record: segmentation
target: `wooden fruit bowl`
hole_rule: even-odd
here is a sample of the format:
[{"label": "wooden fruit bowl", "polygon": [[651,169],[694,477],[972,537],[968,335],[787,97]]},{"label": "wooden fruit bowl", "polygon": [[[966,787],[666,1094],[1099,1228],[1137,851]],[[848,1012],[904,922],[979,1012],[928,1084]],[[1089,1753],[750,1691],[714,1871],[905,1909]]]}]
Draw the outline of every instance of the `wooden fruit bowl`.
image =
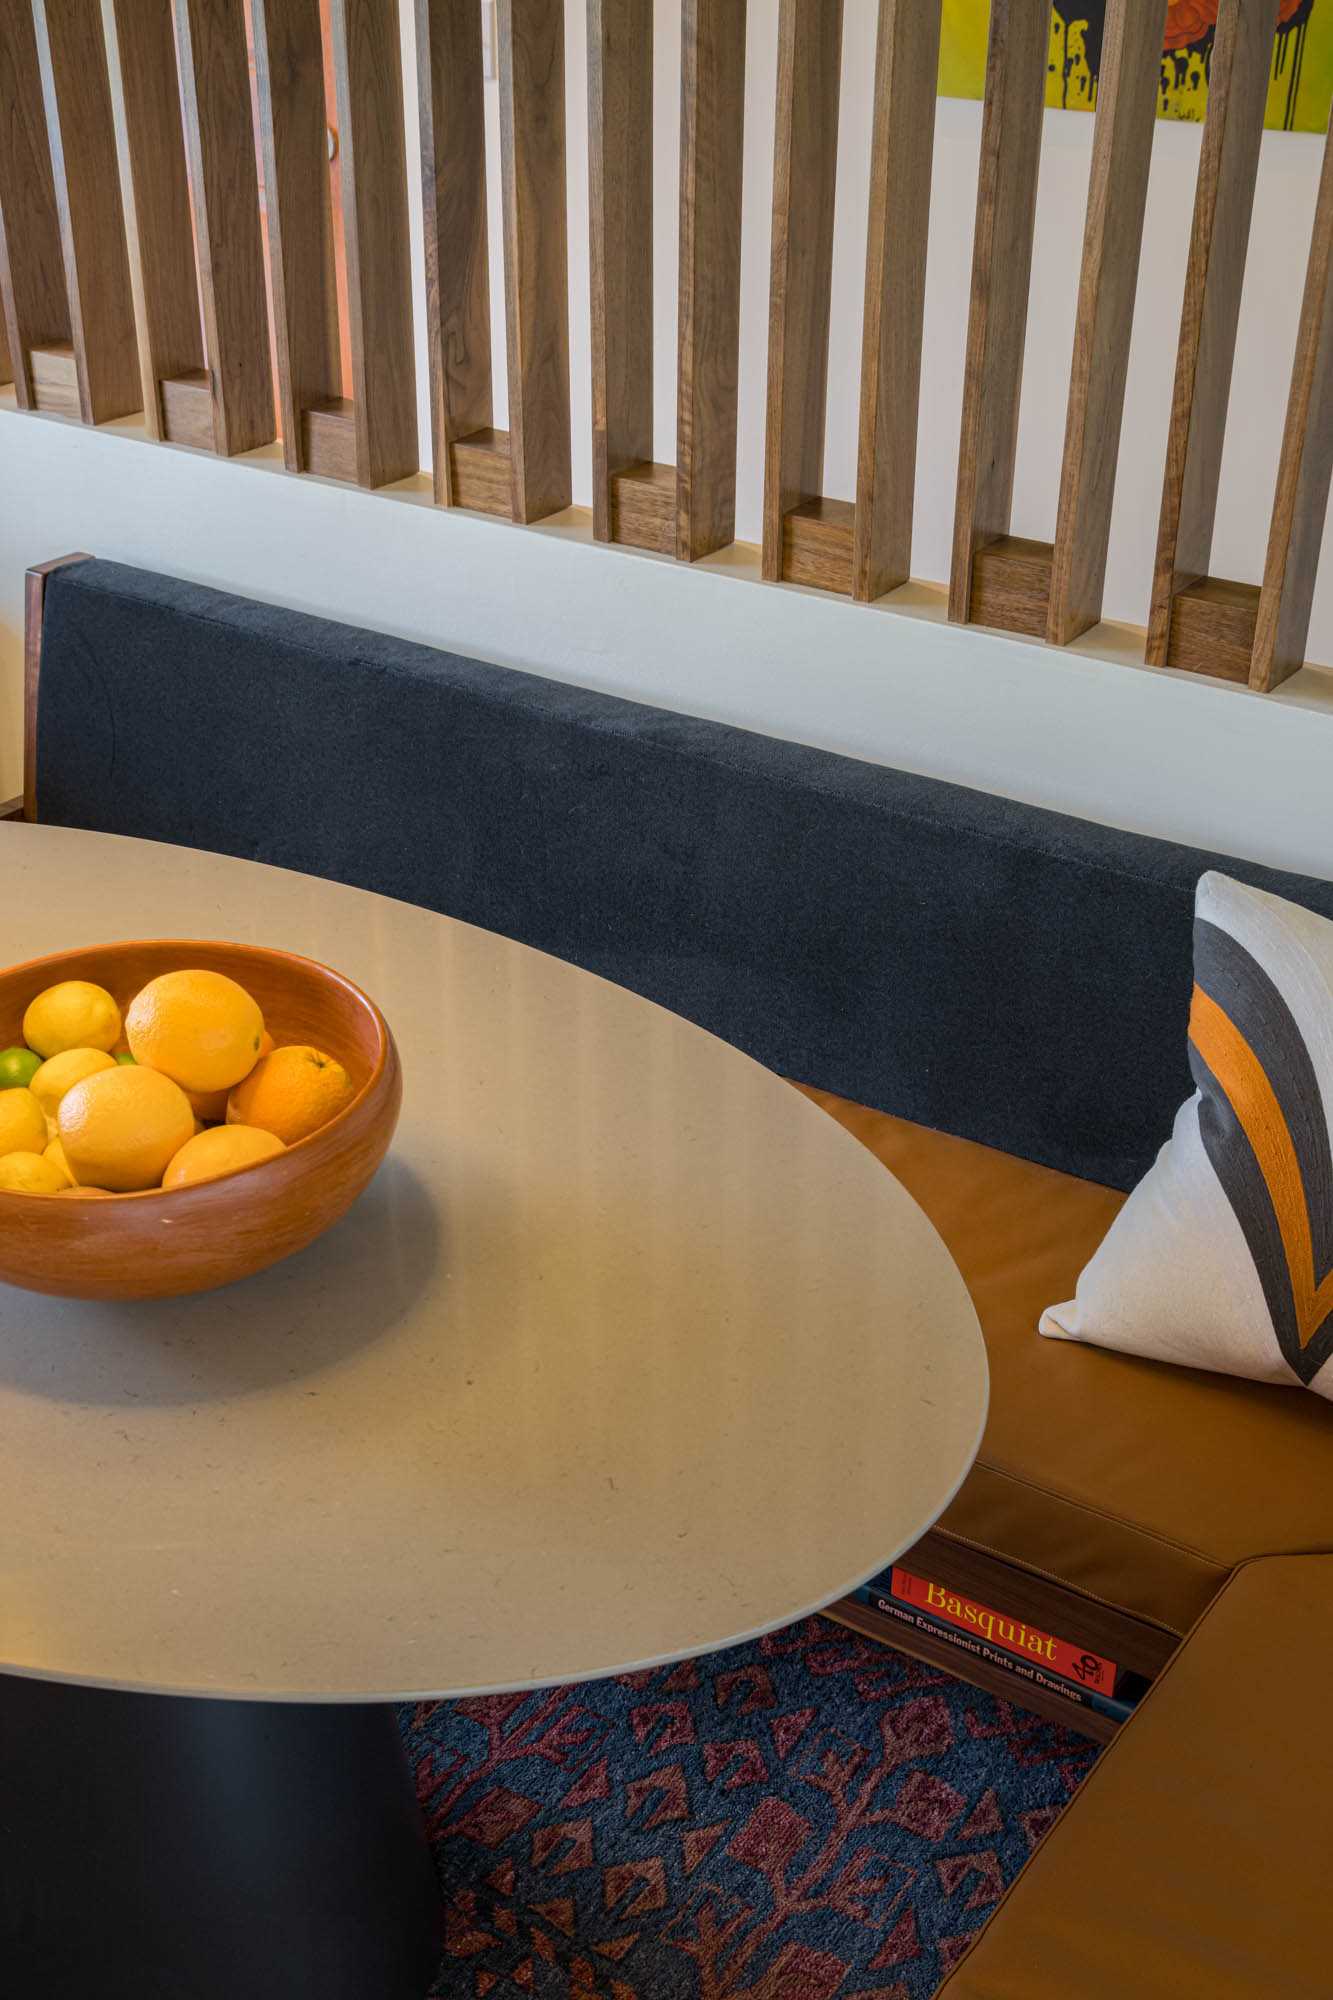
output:
[{"label": "wooden fruit bowl", "polygon": [[322,964],[280,951],[229,943],[167,940],[118,943],[52,955],[0,972],[0,1047],[21,1043],[25,1008],[40,991],[64,979],[88,980],[107,988],[123,1010],[146,982],[167,971],[186,968],[217,970],[240,983],[256,999],[277,1042],[318,1046],[344,1065],[357,1088],[354,1100],[326,1125],[270,1160],[200,1184],[176,1190],[104,1196],[33,1196],[0,1191],[0,1282],[70,1298],[128,1300],[173,1297],[213,1289],[260,1271],[310,1244],[344,1214],[368,1184],[390,1145],[401,1105],[401,1068],[393,1037],[377,1006],[354,984]]}]

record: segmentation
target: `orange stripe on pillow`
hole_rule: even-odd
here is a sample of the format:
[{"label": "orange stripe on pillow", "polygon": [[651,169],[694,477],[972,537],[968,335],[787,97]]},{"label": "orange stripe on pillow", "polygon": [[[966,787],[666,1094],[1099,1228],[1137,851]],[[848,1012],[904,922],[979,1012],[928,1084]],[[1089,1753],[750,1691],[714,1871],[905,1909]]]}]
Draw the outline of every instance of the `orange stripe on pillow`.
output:
[{"label": "orange stripe on pillow", "polygon": [[1301,1346],[1308,1345],[1333,1309],[1333,1271],[1316,1284],[1311,1226],[1307,1198],[1293,1141],[1269,1078],[1247,1040],[1223,1009],[1197,983],[1193,989],[1189,1037],[1226,1095],[1256,1157],[1276,1215],[1290,1275]]}]

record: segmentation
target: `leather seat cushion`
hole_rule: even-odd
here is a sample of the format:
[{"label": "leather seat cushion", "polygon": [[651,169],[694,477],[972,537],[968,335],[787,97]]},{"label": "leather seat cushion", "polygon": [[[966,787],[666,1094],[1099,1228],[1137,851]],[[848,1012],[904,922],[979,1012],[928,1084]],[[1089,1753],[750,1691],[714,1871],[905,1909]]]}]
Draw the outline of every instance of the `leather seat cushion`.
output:
[{"label": "leather seat cushion", "polygon": [[809,1094],[877,1155],[919,1202],[948,1245],[972,1294],[986,1339],[991,1369],[991,1407],[979,1460],[939,1526],[969,1543],[1176,1633],[1187,1631],[1236,1565],[1256,1556],[1333,1549],[1333,1406],[1304,1390],[1273,1387],[1040,1337],[1035,1328],[1042,1308],[1072,1297],[1077,1276],[1125,1199],[1120,1193],[812,1090]]},{"label": "leather seat cushion", "polygon": [[1333,1839],[1333,1800],[1311,1768],[1322,1764],[1319,1734],[1299,1727],[1281,1681],[1282,1663],[1322,1663],[1333,1646],[1333,1556],[1259,1560],[1236,1573],[1084,1784],[943,1988],[938,2000],[1190,2000],[1310,2000],[1331,1990],[1326,1925],[1328,1855]]}]

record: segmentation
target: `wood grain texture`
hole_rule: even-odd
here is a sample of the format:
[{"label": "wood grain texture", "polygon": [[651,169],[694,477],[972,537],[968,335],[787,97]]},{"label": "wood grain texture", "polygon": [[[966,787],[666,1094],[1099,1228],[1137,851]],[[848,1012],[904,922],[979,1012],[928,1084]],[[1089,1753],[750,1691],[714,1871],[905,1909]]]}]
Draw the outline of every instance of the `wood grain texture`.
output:
[{"label": "wood grain texture", "polygon": [[1052,543],[1006,534],[978,548],[973,558],[969,621],[1038,638],[1046,637],[1053,558]]},{"label": "wood grain texture", "polygon": [[175,19],[197,245],[200,300],[213,403],[215,449],[223,456],[253,450],[276,436],[255,144],[253,132],[244,0],[175,0]]},{"label": "wood grain texture", "polygon": [[[10,351],[6,318],[2,309],[0,309],[0,387],[13,383],[14,374]],[[3,233],[3,225],[0,223],[0,239]]]},{"label": "wood grain texture", "polygon": [[44,605],[47,580],[54,571],[91,559],[85,553],[76,552],[29,568],[25,574],[24,610],[23,757],[23,817],[30,823],[37,822],[37,741]]},{"label": "wood grain texture", "polygon": [[419,467],[404,120],[398,0],[332,0],[332,41],[337,90],[348,281],[348,300],[358,483],[372,489],[415,474]]},{"label": "wood grain texture", "polygon": [[843,11],[842,0],[780,0],[770,293],[762,567],[766,581],[782,579],[783,519],[791,509],[821,494],[824,454]]},{"label": "wood grain texture", "polygon": [[357,1092],[349,1105],[319,1130],[256,1166],[193,1187],[94,1197],[36,1197],[0,1192],[0,1276],[5,1282],[64,1297],[107,1299],[169,1298],[216,1288],[263,1270],[315,1240],[346,1212],[371,1179],[389,1147],[401,1104],[401,1071],[396,1045],[379,1009],[352,982],[308,959],[247,945],[154,939],[66,952],[0,971],[0,1026],[7,1042],[19,1041],[24,1008],[44,987],[65,979],[87,979],[107,988],[123,1009],[150,979],[185,965],[221,972],[251,992],[278,1042],[309,1044],[326,1050],[348,1070]]},{"label": "wood grain texture", "polygon": [[137,412],[142,404],[138,344],[100,0],[31,0],[69,305],[70,337],[75,354],[82,421],[93,425]]},{"label": "wood grain texture", "polygon": [[530,523],[567,508],[572,498],[570,419],[563,0],[499,0],[499,86],[513,519]]},{"label": "wood grain texture", "polygon": [[669,555],[676,554],[676,510],[677,478],[676,467],[644,460],[613,471],[609,481],[609,540]]},{"label": "wood grain texture", "polygon": [[992,0],[982,127],[949,602],[949,618],[964,623],[970,614],[972,563],[978,547],[1009,532],[1010,523],[1051,18],[1049,0]]},{"label": "wood grain texture", "polygon": [[678,325],[676,555],[685,562],[698,560],[734,541],[740,322],[741,236],[747,0],[685,0],[682,9]]},{"label": "wood grain texture", "polygon": [[612,540],[611,474],[653,458],[653,0],[588,0],[588,70],[593,518],[596,539]]},{"label": "wood grain texture", "polygon": [[305,471],[313,475],[355,483],[358,476],[357,439],[354,406],[348,398],[330,397],[307,404],[301,413],[303,462]]},{"label": "wood grain texture", "polygon": [[1241,298],[1279,0],[1220,0],[1190,240],[1164,476],[1156,562],[1145,656],[1150,665],[1167,664],[1173,601],[1180,590],[1208,573]]},{"label": "wood grain texture", "polygon": [[1303,665],[1333,470],[1333,129],[1326,141],[1320,182],[1255,633],[1250,685],[1265,692],[1279,685]]},{"label": "wood grain texture", "polygon": [[1103,42],[1048,611],[1045,636],[1052,644],[1065,645],[1100,620],[1160,76],[1166,0],[1109,0]]},{"label": "wood grain texture", "polygon": [[60,241],[60,226],[46,129],[40,69],[30,0],[0,0],[0,312],[3,316],[17,403],[25,410],[36,406],[28,354],[34,346],[71,343],[70,315]]},{"label": "wood grain texture", "polygon": [[1259,586],[1206,576],[1187,585],[1174,596],[1165,665],[1178,670],[1201,673],[1240,683],[1250,682],[1261,593]]},{"label": "wood grain texture", "polygon": [[192,219],[171,0],[101,0],[140,358],[141,386],[146,427],[156,437],[170,436],[160,388],[164,378],[195,375],[206,367],[195,263]]},{"label": "wood grain texture", "polygon": [[327,116],[319,0],[252,0],[259,122],[263,159],[270,280],[274,314],[278,373],[278,412],[287,469],[304,471],[302,414],[306,407],[343,394],[331,200],[327,155]]},{"label": "wood grain texture", "polygon": [[822,497],[803,502],[783,516],[783,579],[789,582],[843,594],[852,592],[856,508],[852,503],[839,499]]},{"label": "wood grain texture", "polygon": [[493,424],[485,115],[480,8],[468,0],[416,0],[420,139],[423,185],[424,234],[434,490],[438,505],[464,504],[452,486],[453,443]]},{"label": "wood grain texture", "polygon": [[192,373],[160,378],[156,385],[162,409],[162,434],[169,442],[209,451],[216,450],[215,416],[212,384],[207,370],[201,369]]},{"label": "wood grain texture", "polygon": [[858,601],[872,601],[910,577],[925,285],[941,16],[938,0],[880,0],[875,80],[858,445],[858,468],[852,591]]},{"label": "wood grain texture", "polygon": [[73,343],[33,345],[27,357],[32,393],[32,407],[41,412],[82,421],[82,407],[78,368]]},{"label": "wood grain texture", "polygon": [[504,518],[512,518],[512,486],[509,433],[487,426],[450,445],[450,472],[452,504]]}]

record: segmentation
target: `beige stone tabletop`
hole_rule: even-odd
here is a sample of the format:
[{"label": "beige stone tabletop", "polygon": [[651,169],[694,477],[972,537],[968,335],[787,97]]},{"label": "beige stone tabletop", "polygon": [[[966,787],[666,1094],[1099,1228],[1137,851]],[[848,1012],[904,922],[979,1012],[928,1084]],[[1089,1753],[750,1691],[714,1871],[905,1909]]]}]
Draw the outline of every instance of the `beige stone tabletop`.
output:
[{"label": "beige stone tabletop", "polygon": [[388,1162],[346,1221],[298,1257],[234,1288],[182,1301],[127,1305],[63,1302],[0,1285],[0,1670],[132,1688],[274,1699],[365,1700],[502,1689],[594,1676],[696,1653],[773,1628],[834,1600],[889,1561],[937,1519],[973,1460],[985,1415],[988,1377],[976,1315],[953,1263],[921,1211],[872,1156],[787,1083],[694,1026],[604,981],[505,939],[398,902],[243,861],[61,829],[2,824],[3,962],[129,937],[225,938],[286,948],[335,965],[379,1001],[399,1041],[406,1080],[403,1116]]}]

